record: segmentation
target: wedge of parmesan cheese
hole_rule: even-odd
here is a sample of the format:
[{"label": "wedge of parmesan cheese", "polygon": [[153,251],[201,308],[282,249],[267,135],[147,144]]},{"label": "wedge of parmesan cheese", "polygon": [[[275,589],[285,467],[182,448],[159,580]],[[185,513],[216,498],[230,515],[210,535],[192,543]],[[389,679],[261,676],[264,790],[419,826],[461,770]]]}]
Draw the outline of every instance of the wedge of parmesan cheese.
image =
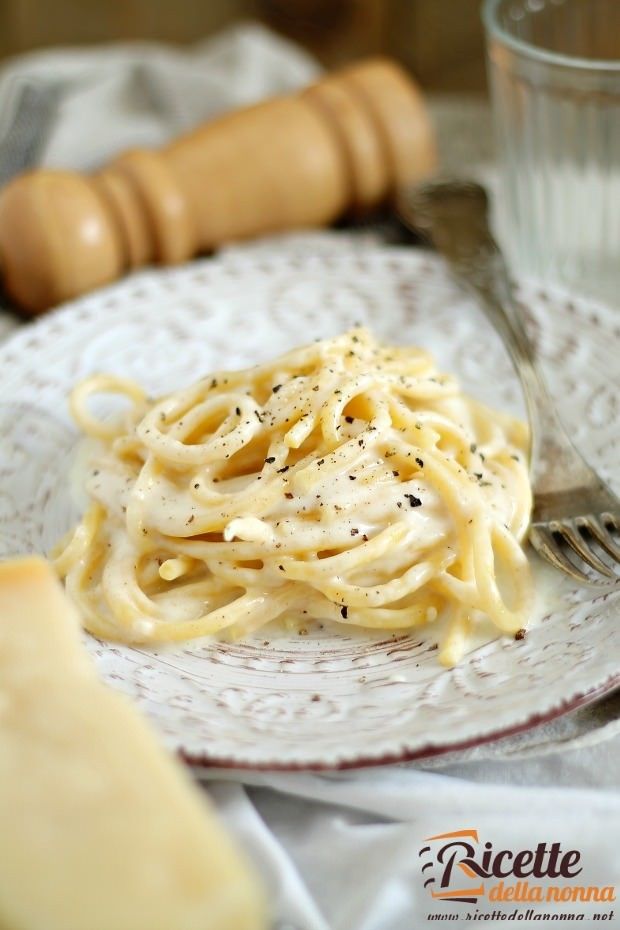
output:
[{"label": "wedge of parmesan cheese", "polygon": [[0,564],[0,929],[5,930],[260,930],[266,926],[264,899],[258,882],[189,775],[161,747],[134,708],[100,682],[79,640],[79,619],[48,564],[40,558],[27,558]]}]

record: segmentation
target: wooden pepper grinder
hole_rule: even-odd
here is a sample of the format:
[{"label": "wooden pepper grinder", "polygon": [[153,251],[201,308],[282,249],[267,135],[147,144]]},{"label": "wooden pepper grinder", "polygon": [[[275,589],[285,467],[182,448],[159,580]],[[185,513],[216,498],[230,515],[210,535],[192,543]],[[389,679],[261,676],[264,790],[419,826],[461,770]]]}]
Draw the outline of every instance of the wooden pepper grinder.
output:
[{"label": "wooden pepper grinder", "polygon": [[88,176],[44,169],[17,177],[0,192],[0,267],[4,288],[20,307],[34,314],[109,282],[131,270],[150,263],[178,263],[232,241],[282,230],[328,224],[347,211],[364,211],[388,199],[398,186],[411,183],[431,172],[435,163],[434,137],[422,98],[416,84],[399,66],[388,60],[373,58],[326,77],[295,95],[278,97],[225,115],[182,137],[158,151],[138,149],[127,151],[98,173]]}]

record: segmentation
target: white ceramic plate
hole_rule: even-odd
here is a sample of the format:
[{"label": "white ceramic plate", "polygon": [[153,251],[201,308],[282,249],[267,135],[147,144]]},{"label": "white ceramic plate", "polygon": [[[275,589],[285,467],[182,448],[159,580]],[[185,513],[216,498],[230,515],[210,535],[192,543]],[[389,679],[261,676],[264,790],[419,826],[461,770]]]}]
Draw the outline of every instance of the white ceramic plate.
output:
[{"label": "white ceramic plate", "polygon": [[[17,333],[0,351],[0,557],[27,551],[46,552],[78,515],[67,480],[78,437],[67,413],[66,396],[74,382],[92,372],[106,370],[136,378],[154,393],[175,389],[216,367],[249,365],[303,342],[331,335],[361,321],[387,340],[423,345],[433,350],[441,366],[458,374],[469,391],[497,406],[520,411],[519,388],[500,343],[476,307],[452,286],[439,260],[414,250],[380,248],[345,236],[323,234],[289,238],[231,250],[218,257],[174,270],[149,271],[63,308]],[[420,642],[417,637],[314,632],[307,636],[272,636],[268,629],[251,641],[229,644],[206,641],[157,651],[109,645],[85,636],[103,678],[136,701],[171,748],[198,763],[270,768],[336,767],[415,758],[480,742],[533,726],[611,689],[618,680],[620,591],[578,590],[567,584],[542,605],[542,620],[520,643],[503,637],[476,650],[451,672],[439,668],[433,641]],[[531,312],[532,331],[561,410],[576,439],[607,480],[619,490],[613,470],[620,452],[618,363],[620,314],[531,292],[522,296]]]}]

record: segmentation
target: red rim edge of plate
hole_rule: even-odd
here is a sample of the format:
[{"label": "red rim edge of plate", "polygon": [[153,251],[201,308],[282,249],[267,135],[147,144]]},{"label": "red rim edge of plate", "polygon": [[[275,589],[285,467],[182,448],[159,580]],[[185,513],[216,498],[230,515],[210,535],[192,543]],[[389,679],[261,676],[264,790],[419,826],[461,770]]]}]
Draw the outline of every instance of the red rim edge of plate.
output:
[{"label": "red rim edge of plate", "polygon": [[524,722],[477,737],[462,741],[435,745],[429,744],[418,749],[392,753],[377,757],[360,756],[354,759],[339,761],[332,763],[283,763],[279,762],[251,764],[218,757],[211,758],[206,754],[196,754],[181,748],[176,752],[179,758],[190,767],[201,769],[227,769],[237,771],[276,772],[329,772],[389,765],[416,761],[473,748],[524,732],[550,722],[589,704],[620,687],[620,673],[615,673],[600,685],[588,690],[562,702],[549,712],[532,714]]}]

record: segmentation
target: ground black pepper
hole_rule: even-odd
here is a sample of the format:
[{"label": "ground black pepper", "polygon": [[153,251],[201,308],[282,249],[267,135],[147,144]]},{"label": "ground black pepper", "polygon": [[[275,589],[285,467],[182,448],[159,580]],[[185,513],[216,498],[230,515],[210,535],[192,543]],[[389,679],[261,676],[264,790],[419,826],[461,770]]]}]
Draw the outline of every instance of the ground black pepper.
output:
[{"label": "ground black pepper", "polygon": [[418,507],[422,505],[422,501],[419,498],[412,494],[405,494],[404,496],[408,499],[411,507]]}]

